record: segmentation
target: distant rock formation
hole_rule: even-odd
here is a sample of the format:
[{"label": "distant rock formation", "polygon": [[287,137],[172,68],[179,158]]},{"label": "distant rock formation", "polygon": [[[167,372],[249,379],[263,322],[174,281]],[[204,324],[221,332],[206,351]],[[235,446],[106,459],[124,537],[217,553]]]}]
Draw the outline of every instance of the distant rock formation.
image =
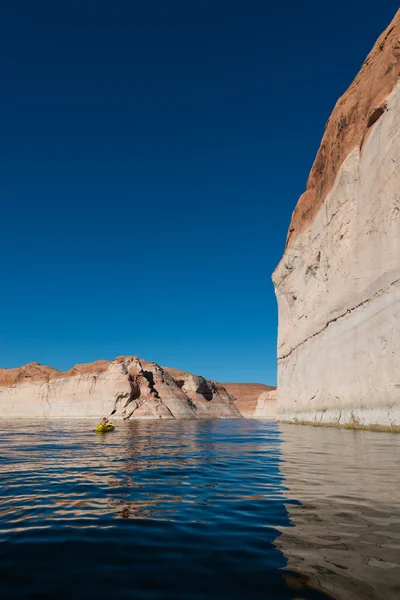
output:
[{"label": "distant rock formation", "polygon": [[338,101],[329,120],[304,193],[294,211],[288,235],[286,251],[273,276],[279,308],[278,361],[278,416],[283,421],[394,429],[400,427],[400,63],[400,10],[391,24],[378,40],[351,86]]},{"label": "distant rock formation", "polygon": [[234,401],[241,413],[245,418],[274,419],[276,416],[277,392],[275,387],[269,386],[263,384],[241,383],[224,383],[222,384]]},{"label": "distant rock formation", "polygon": [[99,361],[89,364],[77,365],[66,373],[34,362],[16,369],[0,369],[0,418],[98,418],[104,415],[113,415],[113,419],[203,419],[240,418],[241,414],[223,386],[186,372],[168,368],[163,368],[152,362],[142,361],[137,357],[119,357],[112,361]]}]

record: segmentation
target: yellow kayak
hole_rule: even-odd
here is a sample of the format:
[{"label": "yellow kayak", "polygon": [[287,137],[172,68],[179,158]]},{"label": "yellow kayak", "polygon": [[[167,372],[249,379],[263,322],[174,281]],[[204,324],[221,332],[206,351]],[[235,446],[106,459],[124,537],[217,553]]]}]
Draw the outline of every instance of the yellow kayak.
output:
[{"label": "yellow kayak", "polygon": [[103,433],[111,431],[113,431],[115,427],[114,424],[110,423],[106,424],[107,425],[100,424],[97,426],[95,431],[98,433]]}]

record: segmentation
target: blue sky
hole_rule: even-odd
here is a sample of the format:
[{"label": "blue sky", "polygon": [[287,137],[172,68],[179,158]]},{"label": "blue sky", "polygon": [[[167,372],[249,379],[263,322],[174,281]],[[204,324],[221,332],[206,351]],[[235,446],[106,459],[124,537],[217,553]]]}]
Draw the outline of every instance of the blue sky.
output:
[{"label": "blue sky", "polygon": [[372,45],[396,13],[397,1],[388,0],[377,7],[372,1],[271,3],[253,0],[117,0],[15,1],[0,6],[1,129],[0,144],[1,257],[0,332],[0,367],[14,367],[33,360],[65,370],[74,364],[128,353],[224,381],[276,382],[277,305],[270,277],[283,252],[291,212],[303,190],[327,120],[336,101],[351,82]]}]

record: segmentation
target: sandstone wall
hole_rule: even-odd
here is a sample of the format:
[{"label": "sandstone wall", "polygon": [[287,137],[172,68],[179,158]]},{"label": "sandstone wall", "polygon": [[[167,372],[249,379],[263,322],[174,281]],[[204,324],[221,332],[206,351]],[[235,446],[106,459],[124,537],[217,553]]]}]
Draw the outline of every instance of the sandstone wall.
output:
[{"label": "sandstone wall", "polygon": [[277,389],[273,389],[268,391],[263,392],[259,397],[257,401],[257,405],[253,414],[253,419],[268,419],[275,420],[277,413]]},{"label": "sandstone wall", "polygon": [[[336,144],[347,152],[335,166],[335,175],[331,189],[315,183],[315,164],[311,183],[326,195],[317,198],[318,211],[306,212],[303,197],[294,213],[285,253],[273,276],[278,303],[279,317],[278,352],[278,410],[279,420],[365,427],[385,427],[393,429],[400,426],[400,96],[399,72],[400,42],[400,11],[389,29],[381,36],[354,83],[338,103],[330,120],[322,143],[316,163],[320,160],[321,152],[332,160],[334,151],[326,152]],[[385,73],[392,83],[391,90],[385,98],[376,97],[374,81],[384,81]],[[348,128],[359,131],[354,146],[342,145]],[[325,160],[323,169],[332,170]]]},{"label": "sandstone wall", "polygon": [[263,384],[241,383],[224,383],[222,384],[234,401],[241,414],[246,418],[275,419],[277,408],[277,393],[274,387]]},{"label": "sandstone wall", "polygon": [[25,366],[18,369],[0,369],[0,418],[99,418],[104,415],[113,415],[112,419],[192,419],[241,418],[240,413],[224,388],[197,376],[181,371],[177,380],[166,370],[154,363],[142,362],[136,357],[119,357],[110,363],[106,361],[100,361],[86,365],[78,365],[66,373],[34,363]]}]

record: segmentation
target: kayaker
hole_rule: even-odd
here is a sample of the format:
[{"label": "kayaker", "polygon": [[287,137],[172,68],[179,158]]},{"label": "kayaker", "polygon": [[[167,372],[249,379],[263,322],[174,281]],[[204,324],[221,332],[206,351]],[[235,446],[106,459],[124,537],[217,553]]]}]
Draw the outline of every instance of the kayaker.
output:
[{"label": "kayaker", "polygon": [[96,433],[105,433],[111,431],[113,431],[115,428],[113,424],[109,422],[108,418],[103,416],[100,422],[95,429]]}]

